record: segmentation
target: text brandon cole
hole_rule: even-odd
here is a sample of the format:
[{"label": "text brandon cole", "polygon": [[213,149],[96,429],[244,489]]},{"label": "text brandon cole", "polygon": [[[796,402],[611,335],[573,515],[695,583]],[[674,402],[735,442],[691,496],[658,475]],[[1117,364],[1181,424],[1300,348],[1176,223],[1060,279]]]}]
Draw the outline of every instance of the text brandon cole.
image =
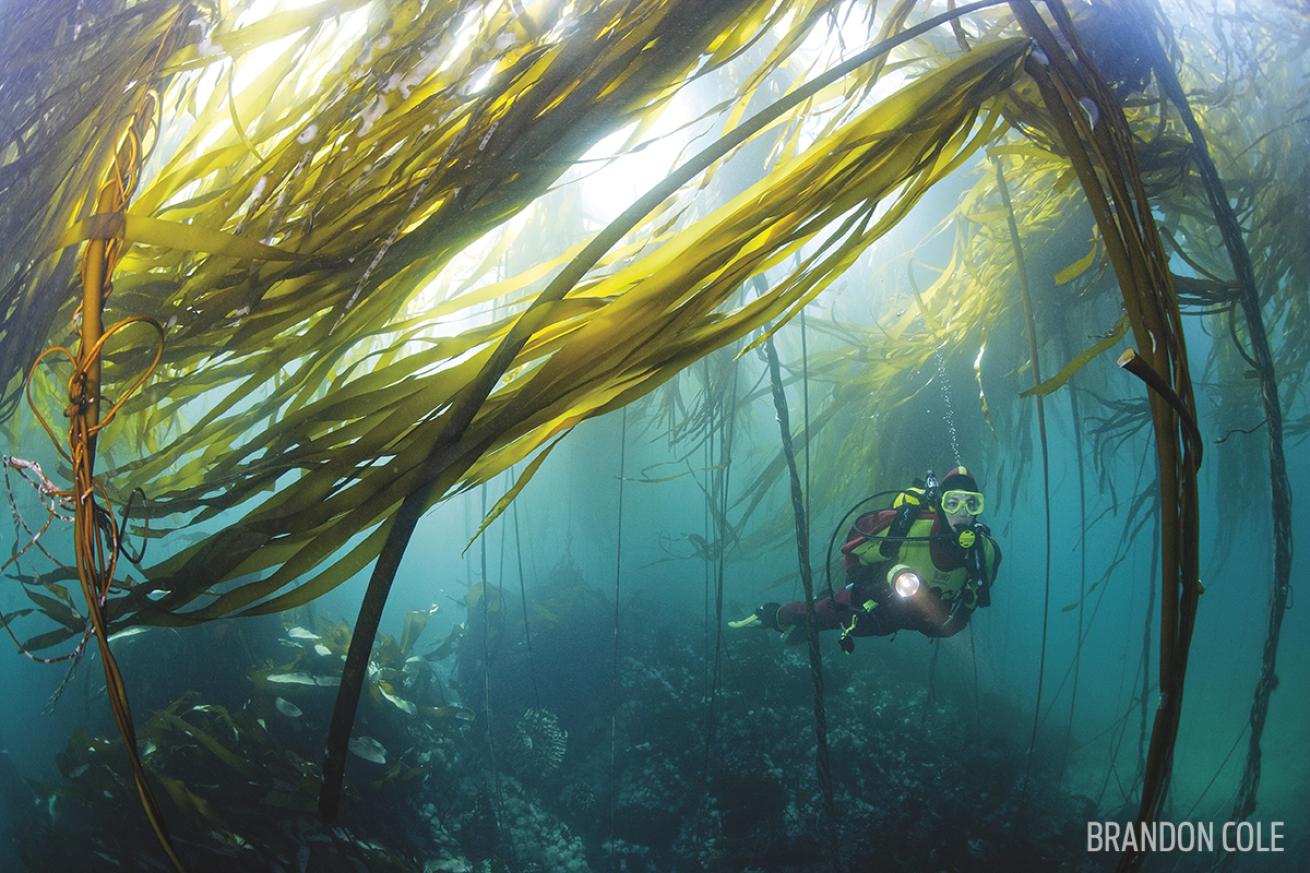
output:
[{"label": "text brandon cole", "polygon": [[1255,852],[1284,852],[1284,822],[1229,821],[1220,823],[1208,821],[1148,822],[1087,821],[1087,852],[1212,852],[1219,851],[1236,853]]}]

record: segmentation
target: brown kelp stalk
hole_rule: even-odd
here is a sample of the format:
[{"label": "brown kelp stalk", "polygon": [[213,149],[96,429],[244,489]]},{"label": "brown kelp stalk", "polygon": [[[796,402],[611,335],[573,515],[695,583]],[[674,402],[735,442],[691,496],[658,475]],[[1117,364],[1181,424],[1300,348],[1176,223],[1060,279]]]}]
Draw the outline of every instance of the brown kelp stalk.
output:
[{"label": "brown kelp stalk", "polygon": [[787,463],[795,528],[799,570],[806,606],[806,626],[811,677],[814,690],[814,717],[816,740],[816,767],[824,804],[825,826],[830,827],[834,820],[835,812],[827,739],[826,715],[823,700],[823,678],[814,613],[814,595],[809,545],[809,526],[805,508],[805,495],[802,490],[791,433],[788,407],[782,383],[779,360],[771,336],[764,345],[771,385],[771,391],[781,436],[782,447]]},{"label": "brown kelp stalk", "polygon": [[[1045,545],[1043,617],[1038,668],[1036,699],[1029,745],[1027,750],[1021,792],[1025,804],[1033,754],[1039,727],[1047,648],[1050,598],[1051,524],[1049,454],[1043,397],[1039,393],[1035,399],[1042,463]],[[993,154],[991,158],[994,168],[999,192],[1006,212],[1009,233],[1014,254],[1029,343],[1033,385],[1038,387],[1042,383],[1035,319],[1026,263],[1008,187],[1000,160]]]},{"label": "brown kelp stalk", "polygon": [[[1283,617],[1288,605],[1292,551],[1291,492],[1283,446],[1283,419],[1274,362],[1263,317],[1251,257],[1225,187],[1211,157],[1205,135],[1192,112],[1177,75],[1151,29],[1147,29],[1150,60],[1163,91],[1178,110],[1191,139],[1191,156],[1212,210],[1233,269],[1237,300],[1244,315],[1251,346],[1250,361],[1253,365],[1266,418],[1270,472],[1271,508],[1274,535],[1273,576],[1266,635],[1259,679],[1256,685],[1250,716],[1251,733],[1246,764],[1231,818],[1243,819],[1254,813],[1261,772],[1261,740],[1276,679],[1277,654]],[[1135,20],[1156,20],[1158,28],[1164,26],[1159,16],[1142,9],[1132,14]]]},{"label": "brown kelp stalk", "polygon": [[1086,586],[1086,532],[1088,524],[1086,509],[1086,481],[1082,429],[1083,424],[1077,390],[1071,385],[1068,395],[1070,403],[1070,415],[1077,466],[1079,493],[1079,590],[1077,628],[1068,718],[1056,788],[1062,783],[1072,750],[1072,733],[1078,692],[1085,622]]},{"label": "brown kelp stalk", "polygon": [[[1143,621],[1143,635],[1141,659],[1142,681],[1139,715],[1138,767],[1135,777],[1140,776],[1145,765],[1145,746],[1147,735],[1147,712],[1150,687],[1150,666],[1151,624],[1155,609],[1155,586],[1151,584],[1148,588],[1148,599]],[[1153,542],[1152,557],[1155,558],[1155,546]]]},{"label": "brown kelp stalk", "polygon": [[[490,614],[491,585],[489,579],[487,553],[487,537],[479,536],[479,566],[481,581],[480,609],[482,624],[481,644],[484,724],[492,792],[492,815],[496,851],[500,850],[504,817],[504,805],[493,730],[491,685]],[[487,493],[488,485],[484,483],[480,489],[480,514],[485,519],[487,511]],[[503,583],[496,588],[498,598],[503,604]]]},{"label": "brown kelp stalk", "polygon": [[613,841],[619,785],[617,761],[617,719],[622,693],[620,662],[620,637],[624,488],[626,477],[626,452],[628,432],[628,411],[626,405],[621,412],[619,443],[619,458],[615,521],[616,537],[614,583],[614,605],[612,639],[612,657],[610,683],[609,768],[609,796],[607,830],[608,838]]},{"label": "brown kelp stalk", "polygon": [[[142,763],[123,676],[110,647],[106,610],[125,531],[115,526],[104,490],[95,480],[96,440],[131,394],[135,393],[150,375],[162,354],[163,328],[151,319],[127,318],[106,329],[102,320],[105,301],[112,290],[112,274],[125,246],[122,239],[110,237],[89,240],[84,250],[81,270],[80,341],[76,357],[64,349],[56,349],[73,359],[74,371],[68,382],[68,453],[73,477],[74,537],[77,573],[101,657],[111,709],[125,748],[140,801],[154,833],[173,867],[182,872],[185,868],[175,850]],[[94,202],[95,216],[122,215],[138,182],[146,144],[154,129],[157,95],[144,89],[134,112],[113,153],[112,164]],[[160,334],[153,362],[102,416],[101,355],[106,342],[124,327],[145,322]],[[156,47],[153,65],[157,65],[173,38],[180,12]],[[54,437],[49,425],[37,410],[42,426]],[[39,365],[49,352],[38,357]]]},{"label": "brown kelp stalk", "polygon": [[[714,770],[714,755],[716,750],[718,701],[722,667],[724,627],[723,600],[728,544],[731,527],[728,521],[728,514],[733,457],[733,444],[739,398],[740,361],[735,355],[732,360],[732,373],[727,382],[726,402],[719,407],[721,414],[718,418],[719,473],[707,495],[707,503],[713,503],[718,544],[714,584],[714,643],[710,660],[710,685],[707,698],[702,775],[703,794],[702,807],[711,797],[709,789]],[[713,441],[714,432],[709,432],[706,440]]]},{"label": "brown kelp stalk", "polygon": [[[702,359],[702,369],[705,387],[705,401],[703,409],[705,433],[703,450],[704,458],[703,464],[708,486],[713,482],[711,470],[716,469],[713,453],[714,414],[715,406],[711,401],[712,380],[708,357]],[[703,656],[705,667],[705,682],[707,696],[713,684],[710,638],[711,621],[710,616],[711,564],[710,555],[707,549],[704,562],[703,583]],[[714,534],[711,525],[711,489],[707,487],[704,492],[706,497],[703,507],[703,538],[707,544],[714,541]],[[719,558],[723,556],[725,541],[721,539],[719,543]]]},{"label": "brown kelp stalk", "polygon": [[[1158,376],[1194,422],[1194,405],[1179,308],[1167,261],[1134,157],[1132,137],[1120,106],[1079,43],[1066,10],[1057,1],[1047,3],[1064,40],[1077,55],[1077,68],[1029,0],[1013,0],[1011,8],[1038,48],[1025,67],[1038,86],[1057,133],[1080,180],[1118,278],[1129,319],[1146,368]],[[1154,720],[1138,816],[1142,822],[1157,819],[1165,796],[1181,714],[1183,685],[1199,593],[1198,558],[1197,444],[1176,409],[1154,389],[1148,395],[1155,439],[1160,491],[1160,528],[1161,568],[1160,701]],[[1119,864],[1122,872],[1136,870],[1142,856],[1127,852]],[[1086,108],[1089,104],[1097,108],[1096,120]]]}]

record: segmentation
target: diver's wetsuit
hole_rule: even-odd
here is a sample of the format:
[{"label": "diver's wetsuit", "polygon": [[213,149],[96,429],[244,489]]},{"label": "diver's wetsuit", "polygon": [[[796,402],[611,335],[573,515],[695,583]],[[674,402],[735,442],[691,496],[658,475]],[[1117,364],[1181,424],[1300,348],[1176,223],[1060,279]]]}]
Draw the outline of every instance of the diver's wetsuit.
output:
[{"label": "diver's wetsuit", "polygon": [[[908,628],[936,638],[954,635],[964,628],[978,603],[976,574],[966,569],[968,553],[946,539],[903,543],[892,559],[882,555],[880,549],[897,512],[889,508],[859,516],[842,547],[848,584],[830,597],[817,598],[814,604],[816,625],[819,630],[847,629],[855,636],[883,636]],[[890,591],[886,578],[887,569],[900,562],[913,564],[923,580],[923,589],[912,598],[902,598]],[[914,536],[937,536],[947,529],[943,520],[933,511],[925,508],[913,525]],[[805,624],[805,601],[797,601],[779,607],[776,618],[779,628]],[[994,583],[1001,556],[999,546],[987,536],[988,587]],[[866,613],[861,606],[872,599],[878,605]],[[984,548],[980,541],[974,548]]]}]

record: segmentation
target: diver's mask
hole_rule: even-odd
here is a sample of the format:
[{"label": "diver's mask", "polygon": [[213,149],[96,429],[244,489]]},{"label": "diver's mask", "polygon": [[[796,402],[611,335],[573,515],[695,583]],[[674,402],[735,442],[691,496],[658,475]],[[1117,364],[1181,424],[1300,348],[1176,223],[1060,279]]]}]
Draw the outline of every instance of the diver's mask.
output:
[{"label": "diver's mask", "polygon": [[964,512],[975,517],[983,513],[984,505],[984,498],[982,493],[973,491],[957,490],[948,490],[941,495],[941,505],[943,512],[949,515]]}]

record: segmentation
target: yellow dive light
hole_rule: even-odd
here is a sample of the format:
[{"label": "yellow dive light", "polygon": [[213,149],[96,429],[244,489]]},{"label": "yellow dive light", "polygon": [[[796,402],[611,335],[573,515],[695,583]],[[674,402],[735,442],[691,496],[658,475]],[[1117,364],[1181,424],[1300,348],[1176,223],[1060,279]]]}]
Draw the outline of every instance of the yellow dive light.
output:
[{"label": "yellow dive light", "polygon": [[888,572],[887,577],[889,583],[899,596],[908,598],[917,593],[921,586],[921,579],[917,572],[909,566],[904,564],[898,564]]}]

